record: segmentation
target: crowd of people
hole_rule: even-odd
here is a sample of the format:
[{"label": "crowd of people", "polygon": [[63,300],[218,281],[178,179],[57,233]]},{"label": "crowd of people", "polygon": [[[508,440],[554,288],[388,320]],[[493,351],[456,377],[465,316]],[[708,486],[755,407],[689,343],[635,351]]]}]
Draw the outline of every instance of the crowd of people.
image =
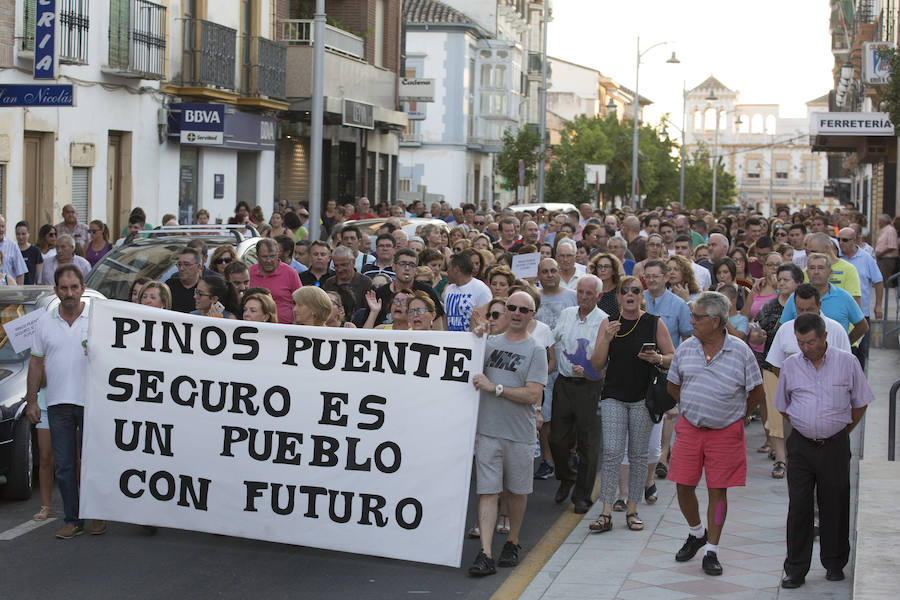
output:
[{"label": "crowd of people", "polygon": [[[883,317],[885,283],[898,269],[897,221],[882,215],[875,240],[864,216],[851,210],[826,214],[811,208],[764,217],[751,211],[715,215],[674,205],[656,210],[603,212],[588,204],[567,212],[464,205],[454,208],[443,202],[371,206],[365,197],[350,207],[329,201],[322,212],[321,239],[309,240],[309,210],[278,202],[267,223],[260,208],[240,203],[229,223],[251,226],[259,233],[254,265],[242,262],[231,244],[210,250],[202,239],[192,240],[177,254],[174,270],[157,279],[136,278],[126,301],[208,317],[315,326],[468,332],[488,336],[484,371],[472,380],[481,395],[475,452],[479,521],[468,533],[483,544],[469,573],[483,576],[519,562],[518,536],[534,480],[557,479],[556,503],[571,501],[576,514],[590,511],[596,475],[600,473],[599,515],[589,528],[599,534],[613,528],[613,511],[624,511],[627,529],[643,530],[637,505],[657,501],[657,480],[673,480],[690,533],[676,560],[689,560],[702,548],[704,573],[722,574],[716,552],[727,510],[727,489],[745,482],[744,428],[758,409],[767,440],[758,450],[772,461],[772,478],[787,478],[791,502],[785,587],[803,583],[812,548],[812,485],[840,485],[840,479],[805,445],[830,446],[857,423],[870,397],[863,373],[868,352],[869,319]],[[6,284],[42,282],[54,284],[63,301],[57,315],[71,327],[82,322],[66,286],[83,286],[83,276],[111,247],[108,228],[98,220],[82,226],[67,205],[60,225],[40,227],[37,246],[29,245],[29,224],[16,225],[16,243],[2,240],[6,225],[0,216],[0,247]],[[80,534],[71,451],[57,450],[57,434],[68,443],[73,433],[57,433],[53,415],[74,401],[53,388],[46,348],[66,341],[53,337],[48,316],[36,334],[45,338],[31,365],[48,373],[29,375],[29,415],[37,423],[50,421],[50,451],[41,460],[54,461],[65,508],[65,525],[56,535],[65,538]],[[836,579],[847,560],[843,500],[822,509],[823,561]],[[810,396],[796,380],[815,378],[824,361],[845,364],[850,351],[855,360],[824,394]],[[656,423],[644,404],[649,384],[661,373],[677,406]],[[705,468],[709,499],[706,529],[702,526],[695,489]],[[515,255],[540,255],[536,273],[514,271]],[[123,236],[150,228],[142,211],[135,209]],[[48,518],[50,469],[41,479],[43,505],[35,519]],[[808,406],[831,399],[824,429]],[[400,220],[414,216],[436,219],[410,232]],[[374,232],[345,221],[384,217]],[[491,546],[494,532],[508,535],[496,562]],[[59,428],[79,430],[81,418],[68,413]],[[201,210],[195,221],[208,224],[209,214]],[[103,533],[103,523],[91,525],[90,533]],[[824,525],[826,511],[837,523]]]}]

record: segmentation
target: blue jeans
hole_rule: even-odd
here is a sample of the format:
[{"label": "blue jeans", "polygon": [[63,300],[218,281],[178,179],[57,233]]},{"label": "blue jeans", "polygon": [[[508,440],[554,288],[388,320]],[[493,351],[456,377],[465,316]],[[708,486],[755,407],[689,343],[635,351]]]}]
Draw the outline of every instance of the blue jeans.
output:
[{"label": "blue jeans", "polygon": [[78,467],[82,442],[83,420],[84,407],[72,404],[57,404],[48,407],[49,425],[54,462],[55,475],[63,502],[65,523],[83,526],[84,522],[78,519],[79,507],[79,496]]}]

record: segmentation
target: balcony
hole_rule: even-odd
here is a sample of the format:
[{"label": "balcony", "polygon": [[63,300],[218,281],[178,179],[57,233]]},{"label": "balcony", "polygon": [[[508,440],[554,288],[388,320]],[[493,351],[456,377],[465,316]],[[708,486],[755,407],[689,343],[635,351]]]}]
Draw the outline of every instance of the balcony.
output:
[{"label": "balcony", "polygon": [[242,64],[241,93],[246,96],[271,98],[283,100],[286,96],[286,60],[287,48],[283,45],[269,39],[255,36],[242,36]]},{"label": "balcony", "polygon": [[167,18],[165,6],[148,0],[132,0],[125,5],[126,9],[110,14],[108,66],[102,68],[106,72],[121,76],[148,79],[161,79],[165,77],[166,33]]},{"label": "balcony", "polygon": [[236,39],[236,30],[203,19],[187,18],[183,20],[182,71],[173,82],[177,86],[196,88],[215,88],[228,91],[235,91]]},{"label": "balcony", "polygon": [[[325,48],[330,51],[361,60],[365,60],[365,43],[363,39],[338,28],[325,24]],[[306,45],[311,46],[314,42],[314,21],[302,19],[280,20],[281,30],[281,41],[294,45]]]},{"label": "balcony", "polygon": [[417,147],[422,145],[423,141],[423,137],[422,133],[416,132],[403,132],[400,136],[399,145],[402,147]]}]

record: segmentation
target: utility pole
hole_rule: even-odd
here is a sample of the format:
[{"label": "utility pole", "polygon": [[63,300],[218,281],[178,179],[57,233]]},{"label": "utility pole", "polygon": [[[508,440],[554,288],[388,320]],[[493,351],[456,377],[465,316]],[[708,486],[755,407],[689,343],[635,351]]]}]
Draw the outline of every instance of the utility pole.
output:
[{"label": "utility pole", "polygon": [[549,14],[549,0],[543,0],[544,9],[542,25],[542,53],[541,76],[539,128],[540,142],[540,157],[538,169],[538,178],[537,201],[540,204],[544,202],[545,178],[546,128],[547,94],[547,41],[548,37],[547,33],[547,29]]},{"label": "utility pole", "polygon": [[323,116],[324,108],[323,104],[324,86],[323,72],[324,68],[325,30],[326,19],[325,8],[325,0],[316,0],[316,7],[314,17],[314,28],[313,49],[314,53],[312,101],[310,119],[310,158],[309,169],[310,185],[309,208],[310,218],[308,224],[309,236],[310,240],[318,240],[320,236],[320,228],[322,208],[322,162]]}]

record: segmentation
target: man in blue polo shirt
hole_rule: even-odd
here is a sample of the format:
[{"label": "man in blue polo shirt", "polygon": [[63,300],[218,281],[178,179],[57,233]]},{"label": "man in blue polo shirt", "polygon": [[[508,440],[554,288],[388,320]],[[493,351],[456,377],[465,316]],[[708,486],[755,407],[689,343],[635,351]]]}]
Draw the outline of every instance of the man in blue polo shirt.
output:
[{"label": "man in blue polo shirt", "polygon": [[[858,247],[856,230],[850,227],[839,230],[838,241],[842,258],[856,268],[860,280],[861,296],[861,308],[868,323],[872,308],[871,303],[873,288],[875,296],[875,302],[874,311],[876,319],[881,319],[883,315],[883,304],[884,288],[883,277],[874,259]],[[854,354],[859,360],[861,366],[864,370],[868,354],[869,336],[868,331],[861,339],[859,345],[852,348]]]},{"label": "man in blue polo shirt", "polygon": [[[807,265],[807,272],[810,282],[820,293],[822,305],[822,314],[838,322],[848,331],[851,345],[868,332],[869,326],[860,307],[850,294],[832,284],[828,280],[831,274],[830,260],[825,254],[817,253],[808,254]],[[795,318],[797,313],[792,294],[785,306],[780,320],[782,324]]]},{"label": "man in blue polo shirt", "polygon": [[682,340],[689,338],[693,334],[693,329],[690,320],[690,310],[686,302],[674,294],[666,288],[666,277],[668,270],[667,264],[661,259],[648,260],[644,267],[644,279],[648,288],[644,292],[647,313],[660,316],[668,329],[674,346],[677,349]]}]

